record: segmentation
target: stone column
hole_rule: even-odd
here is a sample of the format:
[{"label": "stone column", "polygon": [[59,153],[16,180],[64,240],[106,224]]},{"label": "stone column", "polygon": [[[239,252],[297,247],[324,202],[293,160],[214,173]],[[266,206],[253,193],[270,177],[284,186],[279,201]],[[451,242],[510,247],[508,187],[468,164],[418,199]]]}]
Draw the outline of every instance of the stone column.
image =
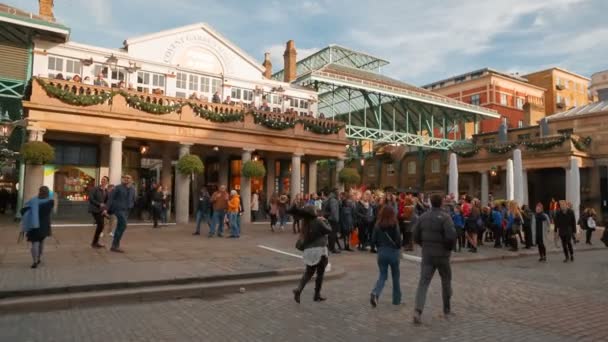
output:
[{"label": "stone column", "polygon": [[344,184],[342,184],[339,180],[339,174],[342,169],[344,169],[345,159],[342,157],[336,161],[336,168],[335,181],[336,187],[340,193],[344,191]]},{"label": "stone column", "polygon": [[455,195],[455,199],[459,197],[458,174],[457,157],[455,153],[450,154],[449,164],[448,193]]},{"label": "stone column", "polygon": [[575,214],[577,222],[579,217],[580,197],[580,174],[579,163],[578,159],[574,157],[570,157],[570,168],[568,173],[569,177],[567,180],[567,189],[569,189],[569,196],[565,199],[572,204],[572,208]]},{"label": "stone column", "polygon": [[[37,196],[39,192],[39,188],[43,185],[44,179],[44,165],[39,165],[27,164],[25,167],[25,171],[24,184],[20,184],[23,188],[23,195],[24,203],[29,200],[33,197]],[[28,142],[38,141],[42,143],[45,129],[40,128],[28,127]]]},{"label": "stone column", "polygon": [[219,186],[224,185],[228,191],[229,193],[230,189],[228,187],[228,178],[229,168],[230,166],[228,160],[228,155],[221,153],[219,159]]},{"label": "stone column", "polygon": [[111,142],[110,147],[109,172],[110,184],[118,185],[121,183],[122,165],[122,144],[125,138],[124,136],[110,135]]},{"label": "stone column", "polygon": [[[184,175],[176,171],[175,178],[175,195],[174,199],[175,207],[175,215],[176,223],[188,223],[189,219],[189,209],[190,187],[191,175]],[[179,158],[190,153],[190,148],[193,144],[180,144],[179,149]]]},{"label": "stone column", "polygon": [[523,167],[521,150],[516,148],[513,152],[513,170],[514,192],[514,199],[520,207],[522,205],[524,200],[523,187]]},{"label": "stone column", "polygon": [[486,206],[488,204],[489,200],[489,180],[488,171],[482,171],[481,173],[480,171],[481,177],[481,202],[482,206]]},{"label": "stone column", "polygon": [[[242,223],[251,223],[251,178],[245,177],[241,174],[241,189],[240,194],[243,208]],[[241,159],[243,164],[246,162],[251,160],[251,156],[254,149],[247,148],[243,150]]]},{"label": "stone column", "polygon": [[290,198],[292,202],[295,198],[295,196],[301,192],[301,158],[302,154],[294,153],[292,156],[291,172],[290,187]]},{"label": "stone column", "polygon": [[529,205],[529,198],[528,179],[528,175],[527,170],[524,169],[522,172],[523,193],[523,203],[521,204],[525,204]]},{"label": "stone column", "polygon": [[99,178],[97,183],[100,183],[99,182],[103,176],[107,176],[109,179],[109,168],[110,148],[110,144],[105,141],[103,141],[100,145],[100,158],[99,165],[100,163],[99,172]]},{"label": "stone column", "polygon": [[172,165],[173,157],[173,152],[169,145],[163,148],[162,162],[161,179],[161,183],[164,189],[171,193],[172,193],[172,183],[173,169]]},{"label": "stone column", "polygon": [[275,186],[275,172],[276,160],[273,158],[266,158],[266,189],[265,189],[267,205],[269,202],[270,198],[275,191],[276,191]]},{"label": "stone column", "polygon": [[312,160],[311,159],[308,163],[308,172],[309,176],[308,181],[308,192],[309,194],[316,193],[317,191],[317,165],[316,161]]},{"label": "stone column", "polygon": [[507,160],[506,171],[506,200],[510,201],[514,200],[514,180],[513,167],[514,167],[512,158]]}]

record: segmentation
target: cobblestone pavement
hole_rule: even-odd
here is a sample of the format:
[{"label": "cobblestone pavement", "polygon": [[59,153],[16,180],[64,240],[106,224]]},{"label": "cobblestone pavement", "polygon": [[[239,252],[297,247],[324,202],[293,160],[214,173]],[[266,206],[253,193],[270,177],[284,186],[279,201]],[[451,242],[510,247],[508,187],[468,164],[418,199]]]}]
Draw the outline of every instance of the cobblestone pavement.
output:
[{"label": "cobblestone pavement", "polygon": [[577,254],[575,262],[563,264],[561,256],[550,256],[548,264],[540,264],[532,257],[503,261],[457,264],[453,265],[454,281],[454,295],[453,306],[456,316],[449,321],[439,318],[441,303],[438,279],[433,280],[421,328],[410,324],[414,293],[419,271],[417,262],[403,261],[400,266],[405,305],[395,307],[390,304],[391,285],[389,280],[377,309],[370,309],[367,297],[376,277],[375,260],[369,253],[344,253],[331,257],[331,262],[348,270],[346,277],[325,283],[324,294],[330,299],[322,304],[312,302],[312,288],[305,289],[300,306],[294,303],[288,286],[210,299],[196,299],[79,309],[64,311],[0,316],[0,341],[281,341],[574,341],[605,341],[608,331],[606,316],[608,277],[608,249]]}]

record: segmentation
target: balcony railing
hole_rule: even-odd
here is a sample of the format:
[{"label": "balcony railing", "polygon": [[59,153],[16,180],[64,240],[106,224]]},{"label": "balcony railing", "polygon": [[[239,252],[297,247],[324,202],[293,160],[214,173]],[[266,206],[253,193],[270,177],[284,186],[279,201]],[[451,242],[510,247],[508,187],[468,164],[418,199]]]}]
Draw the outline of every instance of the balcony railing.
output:
[{"label": "balcony railing", "polygon": [[187,99],[147,93],[130,90],[91,85],[62,80],[35,78],[32,83],[32,94],[29,102],[40,104],[52,104],[56,106],[81,107],[97,111],[138,115],[152,115],[174,119],[187,112],[191,111],[193,116],[212,123],[225,124],[229,127],[237,127],[264,130],[270,129],[277,131],[292,129],[296,134],[311,135],[333,135],[337,138],[345,139],[344,123],[336,121],[305,116],[299,116],[294,113],[277,113],[238,104],[226,104],[209,102],[205,100]]}]

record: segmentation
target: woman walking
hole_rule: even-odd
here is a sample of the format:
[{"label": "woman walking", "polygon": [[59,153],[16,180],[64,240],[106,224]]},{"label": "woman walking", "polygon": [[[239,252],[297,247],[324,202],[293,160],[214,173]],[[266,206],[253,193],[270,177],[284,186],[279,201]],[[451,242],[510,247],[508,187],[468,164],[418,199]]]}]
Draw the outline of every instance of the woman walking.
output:
[{"label": "woman walking", "polygon": [[22,218],[22,230],[26,235],[27,241],[31,242],[31,253],[33,261],[31,268],[37,268],[41,261],[43,250],[44,241],[46,237],[51,236],[51,213],[54,205],[54,201],[49,195],[49,188],[45,186],[40,187],[38,196],[31,199],[27,202],[21,210]]},{"label": "woman walking", "polygon": [[548,235],[550,228],[550,218],[544,211],[543,205],[539,202],[536,206],[535,214],[532,218],[531,223],[531,229],[535,237],[535,242],[538,247],[539,256],[540,256],[539,262],[546,262],[546,252],[545,241],[548,241]]},{"label": "woman walking", "polygon": [[299,239],[296,247],[303,251],[303,259],[306,265],[305,271],[297,288],[293,290],[294,300],[299,304],[302,291],[312,277],[316,272],[315,287],[313,300],[318,303],[327,299],[320,294],[322,286],[325,269],[328,263],[328,258],[329,252],[328,247],[328,236],[332,231],[331,227],[325,218],[317,215],[317,209],[313,206],[307,206],[301,209],[291,208],[289,214],[300,217],[302,225]]},{"label": "woman walking", "polygon": [[398,222],[396,218],[395,212],[392,206],[385,206],[377,223],[372,236],[372,243],[377,246],[378,250],[377,262],[379,270],[379,277],[374,288],[371,293],[370,298],[370,305],[375,308],[388,276],[388,269],[390,265],[393,284],[392,305],[401,305],[400,274],[399,266],[400,262],[400,256],[401,240]]},{"label": "woman walking", "polygon": [[272,194],[269,203],[270,227],[272,232],[275,232],[275,228],[277,223],[278,217],[278,196],[276,192]]},{"label": "woman walking", "polygon": [[341,204],[340,214],[341,224],[341,235],[343,239],[344,245],[344,250],[349,251],[353,251],[349,246],[351,234],[354,229],[355,223],[355,204],[352,198],[352,194],[346,193],[344,199]]},{"label": "woman walking", "polygon": [[576,228],[576,219],[573,211],[569,209],[567,204],[565,200],[559,200],[559,210],[555,214],[554,220],[555,230],[558,234],[560,238],[562,245],[563,250],[565,257],[564,263],[567,263],[569,261],[574,262],[572,239],[573,233]]}]

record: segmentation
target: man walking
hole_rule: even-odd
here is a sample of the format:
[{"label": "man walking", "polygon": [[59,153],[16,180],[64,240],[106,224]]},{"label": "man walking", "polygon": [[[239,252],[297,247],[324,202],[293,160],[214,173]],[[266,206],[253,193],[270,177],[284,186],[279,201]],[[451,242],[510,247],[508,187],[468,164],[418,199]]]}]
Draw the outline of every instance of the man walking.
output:
[{"label": "man walking", "polygon": [[326,203],[324,203],[324,215],[330,224],[332,231],[329,235],[329,248],[330,252],[335,254],[339,254],[341,252],[336,248],[336,244],[340,246],[337,236],[340,229],[339,219],[340,217],[339,206],[339,202],[336,196],[337,189],[333,189],[327,199]]},{"label": "man walking", "polygon": [[443,303],[443,311],[446,318],[451,314],[450,300],[452,295],[451,280],[451,276],[450,255],[456,239],[456,233],[453,222],[448,213],[442,210],[442,197],[436,194],[431,197],[431,201],[432,209],[420,216],[415,225],[414,232],[414,241],[422,247],[422,257],[420,278],[415,301],[415,310],[413,320],[414,324],[421,324],[421,317],[425,303],[428,288],[430,284],[435,271],[438,270],[441,278]]},{"label": "man walking", "polygon": [[206,187],[202,187],[199,195],[196,216],[196,227],[195,231],[192,235],[200,235],[200,227],[202,222],[210,226],[210,218],[212,206],[211,205],[211,198],[208,191]]},{"label": "man walking", "polygon": [[107,203],[107,187],[109,178],[107,176],[103,176],[100,181],[100,185],[92,189],[89,195],[89,211],[92,215],[95,221],[96,227],[94,235],[91,246],[94,248],[103,248],[105,245],[99,244],[99,239],[104,227],[104,218],[107,214],[106,201]]},{"label": "man walking", "polygon": [[121,184],[115,187],[112,191],[109,197],[108,204],[109,212],[114,214],[116,216],[117,222],[114,233],[111,251],[121,253],[125,253],[120,247],[120,241],[127,227],[127,219],[130,211],[133,207],[135,202],[135,191],[132,185],[132,179],[130,175],[123,175]]},{"label": "man walking", "polygon": [[210,227],[209,237],[214,237],[216,226],[219,233],[217,233],[218,237],[223,237],[223,228],[224,222],[225,212],[228,206],[228,193],[226,192],[226,188],[223,184],[218,190],[214,192],[211,198],[212,207],[213,207],[212,223]]}]

